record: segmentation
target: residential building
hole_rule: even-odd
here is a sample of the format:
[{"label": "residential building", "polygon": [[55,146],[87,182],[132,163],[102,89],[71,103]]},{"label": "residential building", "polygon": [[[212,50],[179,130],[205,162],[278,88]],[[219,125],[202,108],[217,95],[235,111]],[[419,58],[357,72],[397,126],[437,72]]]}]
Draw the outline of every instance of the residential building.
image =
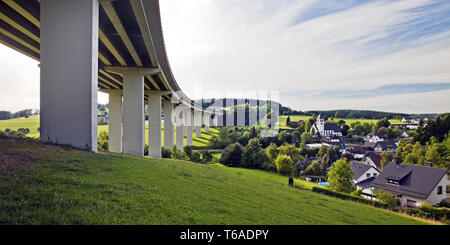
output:
[{"label": "residential building", "polygon": [[370,186],[376,189],[380,189],[391,192],[400,199],[400,205],[403,207],[417,207],[425,203],[436,205],[448,198],[447,187],[449,184],[447,170],[429,166],[413,165],[390,162],[385,167],[378,177],[372,182]]}]

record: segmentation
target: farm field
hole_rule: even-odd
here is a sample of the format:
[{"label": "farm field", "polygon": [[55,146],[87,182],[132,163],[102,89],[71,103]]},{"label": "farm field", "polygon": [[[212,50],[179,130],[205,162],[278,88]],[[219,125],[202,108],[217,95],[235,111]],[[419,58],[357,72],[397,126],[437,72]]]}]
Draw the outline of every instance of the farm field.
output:
[{"label": "farm field", "polygon": [[0,224],[184,224],[251,225],[264,224],[270,225],[293,224],[301,225],[328,224],[356,225],[361,224],[400,224],[407,225],[430,224],[425,221],[375,208],[354,202],[346,201],[307,191],[289,187],[287,177],[262,171],[227,167],[218,164],[204,165],[179,160],[143,158],[128,155],[104,153],[96,154],[79,151],[70,148],[41,144],[34,141],[13,139],[0,139],[0,154],[0,162],[8,162],[8,167],[0,168]]},{"label": "farm field", "polygon": [[[307,120],[312,117],[311,116],[299,115],[292,115],[288,116],[280,116],[280,120],[279,118],[280,124],[280,128],[290,128],[286,126],[286,123],[287,117],[290,117],[291,121],[296,121],[303,120],[303,121]],[[340,121],[338,120],[343,120],[349,125],[354,122],[358,121],[362,123],[375,123],[379,120],[377,119],[349,119],[341,118],[337,118],[333,120],[336,122]],[[392,119],[390,120],[389,120],[391,124],[400,124],[402,123],[401,120],[397,119]]]}]

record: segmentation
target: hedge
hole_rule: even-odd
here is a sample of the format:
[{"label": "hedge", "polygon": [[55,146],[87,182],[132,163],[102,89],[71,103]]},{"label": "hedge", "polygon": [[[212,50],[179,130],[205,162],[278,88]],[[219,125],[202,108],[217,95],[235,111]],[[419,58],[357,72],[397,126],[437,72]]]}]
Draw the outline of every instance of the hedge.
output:
[{"label": "hedge", "polygon": [[356,196],[340,192],[334,191],[332,190],[319,187],[313,187],[312,190],[314,192],[327,195],[330,196],[339,198],[345,200],[349,200],[361,203],[372,205],[376,207],[383,208],[388,208],[389,206],[388,204],[380,201],[371,200],[358,196]]}]

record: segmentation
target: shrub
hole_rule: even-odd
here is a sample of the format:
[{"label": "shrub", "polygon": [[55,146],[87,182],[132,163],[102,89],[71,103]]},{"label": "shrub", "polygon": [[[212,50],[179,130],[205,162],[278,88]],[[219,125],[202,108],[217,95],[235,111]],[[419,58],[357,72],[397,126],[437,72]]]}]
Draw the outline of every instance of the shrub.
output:
[{"label": "shrub", "polygon": [[349,194],[356,196],[361,196],[362,192],[362,190],[360,189],[358,189],[354,191]]},{"label": "shrub", "polygon": [[223,152],[220,161],[221,164],[228,166],[232,166],[237,167],[235,166],[240,166],[241,162],[241,158],[243,150],[243,148],[239,143],[235,143],[226,147]]},{"label": "shrub", "polygon": [[99,149],[107,151],[109,148],[109,136],[107,132],[103,131],[99,133],[98,140],[98,147]]},{"label": "shrub", "polygon": [[161,152],[162,156],[162,158],[171,158],[172,151],[169,149],[162,148]]},{"label": "shrub", "polygon": [[290,156],[284,155],[279,155],[276,160],[275,162],[276,166],[278,172],[283,174],[287,174],[291,173],[293,166],[293,162]]},{"label": "shrub", "polygon": [[203,152],[202,157],[203,161],[206,163],[211,162],[213,158],[212,154],[208,151],[204,151],[206,152]]},{"label": "shrub", "polygon": [[191,146],[185,146],[184,149],[184,156],[185,160],[191,161],[193,155],[193,151]]},{"label": "shrub", "polygon": [[175,145],[172,148],[171,154],[171,158],[173,159],[177,159],[182,160],[184,159],[184,154],[180,149],[179,151]]},{"label": "shrub", "polygon": [[358,202],[375,206],[375,207],[384,208],[388,208],[389,204],[379,201],[371,200],[364,198],[360,196],[356,196],[349,194],[332,190],[319,187],[312,187],[312,191],[318,193],[324,194],[330,196],[339,198],[345,200],[349,200]]},{"label": "shrub", "polygon": [[3,132],[5,131],[0,131],[0,138],[7,139],[9,138],[7,134],[8,133]]},{"label": "shrub", "polygon": [[196,151],[194,152],[193,152],[191,156],[190,161],[197,162],[198,162],[198,163],[202,161],[201,156],[202,155],[198,152]]},{"label": "shrub", "polygon": [[390,192],[379,189],[374,192],[374,193],[377,199],[388,204],[392,207],[397,206],[399,201],[398,197],[394,197],[392,193]]}]

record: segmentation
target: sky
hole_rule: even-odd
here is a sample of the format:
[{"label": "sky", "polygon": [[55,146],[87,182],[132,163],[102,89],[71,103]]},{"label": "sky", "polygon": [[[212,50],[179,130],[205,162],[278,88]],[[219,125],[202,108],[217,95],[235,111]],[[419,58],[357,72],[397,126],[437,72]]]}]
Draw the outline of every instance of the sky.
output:
[{"label": "sky", "polygon": [[[172,70],[182,90],[193,99],[258,91],[278,91],[281,104],[299,110],[361,109],[413,113],[435,113],[450,112],[450,1],[405,0],[400,1],[336,0],[188,0],[160,1],[163,28],[168,55]],[[0,110],[14,111],[27,108],[39,108],[39,70],[36,62],[0,44]],[[103,94],[99,94],[99,102],[106,103],[108,98]],[[204,94],[194,90],[200,86]]]}]

